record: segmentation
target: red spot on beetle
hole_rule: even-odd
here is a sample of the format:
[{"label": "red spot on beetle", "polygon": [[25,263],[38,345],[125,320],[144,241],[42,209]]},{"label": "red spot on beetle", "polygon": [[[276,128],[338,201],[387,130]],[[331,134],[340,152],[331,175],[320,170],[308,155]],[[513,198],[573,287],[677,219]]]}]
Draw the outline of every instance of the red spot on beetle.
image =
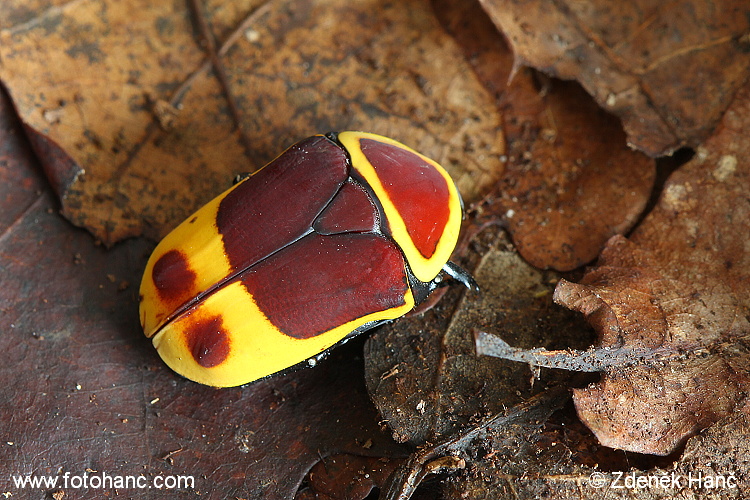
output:
[{"label": "red spot on beetle", "polygon": [[278,252],[241,275],[240,279],[266,317],[283,333],[293,338],[304,339],[316,336],[358,318],[403,305],[409,288],[403,256],[399,248],[390,240],[378,235],[353,233],[324,236],[313,233]]},{"label": "red spot on beetle", "polygon": [[362,152],[375,169],[389,198],[403,218],[407,231],[419,252],[427,259],[433,255],[450,216],[450,190],[446,180],[434,167],[415,154],[401,148],[369,139],[360,139],[360,145]]},{"label": "red spot on beetle", "polygon": [[185,331],[188,348],[193,357],[198,364],[206,368],[214,367],[220,364],[228,357],[230,350],[230,343],[228,334],[225,330],[221,316],[215,316],[208,318],[202,318],[189,325]]},{"label": "red spot on beetle", "polygon": [[196,285],[196,273],[190,268],[188,259],[184,253],[178,250],[173,249],[162,255],[155,263],[152,270],[152,278],[160,298],[166,302],[173,305],[179,305],[193,296],[193,291]]},{"label": "red spot on beetle", "polygon": [[376,207],[363,187],[354,181],[350,180],[342,186],[338,193],[314,223],[314,230],[321,234],[334,234],[348,232],[371,232],[375,231],[379,222],[378,212]]}]

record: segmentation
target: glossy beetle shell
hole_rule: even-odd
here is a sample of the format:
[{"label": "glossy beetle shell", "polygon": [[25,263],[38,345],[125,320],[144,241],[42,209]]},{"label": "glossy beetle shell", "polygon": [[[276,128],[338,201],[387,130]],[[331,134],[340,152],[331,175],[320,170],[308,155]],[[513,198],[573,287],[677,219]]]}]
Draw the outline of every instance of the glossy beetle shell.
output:
[{"label": "glossy beetle shell", "polygon": [[141,286],[140,322],[164,361],[177,372],[194,381],[213,386],[234,386],[257,380],[317,356],[349,336],[407,313],[435,287],[438,276],[456,245],[462,216],[460,196],[448,174],[435,162],[397,142],[379,135],[344,131],[338,135],[314,136],[295,144],[263,168],[212,200],[167,235],[155,249],[145,270]]}]

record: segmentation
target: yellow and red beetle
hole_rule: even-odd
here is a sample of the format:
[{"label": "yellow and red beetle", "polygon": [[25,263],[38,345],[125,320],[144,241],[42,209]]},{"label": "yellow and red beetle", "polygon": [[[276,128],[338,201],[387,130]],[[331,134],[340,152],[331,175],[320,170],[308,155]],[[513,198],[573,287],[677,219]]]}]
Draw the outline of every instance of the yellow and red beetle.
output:
[{"label": "yellow and red beetle", "polygon": [[470,276],[448,260],[457,242],[462,216],[462,203],[456,186],[440,165],[396,141],[374,134],[349,132],[313,136],[294,145],[264,167],[205,205],[171,232],[156,247],[146,267],[140,290],[140,317],[142,327],[168,366],[188,379],[211,386],[228,387],[248,383],[305,362],[319,359],[329,348],[365,330],[408,313],[434,290],[446,273],[469,287],[476,286]]}]

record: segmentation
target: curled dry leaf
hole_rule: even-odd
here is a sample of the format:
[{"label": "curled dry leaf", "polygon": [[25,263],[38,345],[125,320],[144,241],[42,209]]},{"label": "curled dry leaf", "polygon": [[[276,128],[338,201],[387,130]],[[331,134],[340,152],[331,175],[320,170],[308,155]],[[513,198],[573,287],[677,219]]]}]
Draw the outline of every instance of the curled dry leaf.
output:
[{"label": "curled dry leaf", "polygon": [[667,154],[682,146],[696,146],[709,136],[729,104],[750,73],[750,18],[745,0],[666,2],[655,0],[640,0],[632,2],[613,2],[605,0],[591,0],[575,2],[554,0],[480,0],[500,30],[506,35],[516,54],[516,66],[529,65],[561,79],[577,79],[602,107],[621,118],[630,144],[652,156]]},{"label": "curled dry leaf", "polygon": [[515,245],[521,255],[535,267],[569,271],[594,260],[610,237],[627,232],[635,223],[645,207],[653,188],[655,176],[655,162],[641,153],[628,149],[619,120],[598,108],[596,104],[577,84],[557,81],[546,82],[546,88],[539,90],[529,72],[521,72],[509,85],[504,97],[504,115],[509,154],[505,173],[499,186],[500,202],[506,210],[504,216]]},{"label": "curled dry leaf", "polygon": [[32,3],[23,11],[0,5],[0,77],[6,83],[23,122],[39,136],[34,142],[67,154],[75,171],[50,176],[59,179],[64,215],[108,244],[140,233],[157,239],[203,203],[228,187],[235,174],[259,168],[296,140],[323,131],[360,128],[394,137],[442,163],[454,175],[467,201],[472,201],[502,173],[503,137],[495,101],[478,82],[456,45],[439,25],[428,0],[387,4],[370,0],[354,3],[343,0],[280,0],[209,3],[104,0],[100,2],[70,2],[50,8]]},{"label": "curled dry leaf", "polygon": [[628,149],[619,120],[601,109],[577,84],[547,78],[532,70],[518,71],[511,80],[514,59],[511,50],[478,3],[434,0],[435,9],[446,28],[462,48],[482,84],[497,97],[497,105],[501,112],[506,145],[505,170],[490,199],[496,201],[489,207],[482,207],[485,217],[504,220],[518,250],[525,259],[537,267],[564,271],[576,268],[595,259],[611,235],[626,233],[639,217],[651,193],[654,180],[654,161],[642,154]]},{"label": "curled dry leaf", "polygon": [[599,333],[600,346],[659,351],[659,356],[632,365],[606,368],[600,383],[575,391],[575,402],[580,417],[606,446],[653,454],[667,455],[693,434],[745,406],[750,379],[750,255],[747,244],[750,227],[750,205],[746,194],[750,191],[750,150],[745,139],[750,122],[750,87],[743,88],[717,128],[717,133],[697,150],[695,157],[671,176],[655,209],[629,239],[613,237],[594,268],[578,283],[560,282],[554,296],[559,303],[584,314]]}]

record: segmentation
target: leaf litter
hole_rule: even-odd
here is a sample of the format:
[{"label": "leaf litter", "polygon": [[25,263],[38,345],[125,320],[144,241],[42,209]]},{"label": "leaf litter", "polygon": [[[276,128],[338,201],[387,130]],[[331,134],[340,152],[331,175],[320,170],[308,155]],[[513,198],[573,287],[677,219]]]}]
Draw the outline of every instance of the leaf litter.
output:
[{"label": "leaf litter", "polygon": [[726,114],[715,134],[698,149],[694,158],[669,178],[657,205],[630,237],[613,236],[594,267],[577,283],[562,280],[555,290],[555,301],[584,314],[598,334],[598,348],[587,353],[520,352],[505,348],[505,356],[542,366],[555,366],[555,358],[580,365],[567,367],[580,370],[591,356],[600,358],[591,369],[603,372],[601,382],[573,391],[578,414],[604,445],[642,453],[669,455],[702,429],[745,408],[750,381],[749,314],[750,255],[747,244],[750,204],[746,195],[750,186],[750,167],[746,142],[740,139],[750,122],[750,89],[743,88]]},{"label": "leaf litter", "polygon": [[602,108],[619,117],[628,136],[628,143],[651,156],[667,155],[684,146],[696,147],[710,136],[733,98],[750,74],[750,20],[744,0],[665,2],[657,0],[641,0],[630,2],[612,2],[605,0],[570,2],[554,0],[480,0],[482,5],[513,47],[516,68],[528,65],[558,78],[578,81],[592,95]]},{"label": "leaf litter", "polygon": [[[583,113],[581,121],[571,120],[573,87],[549,81],[519,67],[525,62],[557,76],[576,77],[604,108],[622,116],[630,143],[653,155],[687,144],[695,146],[710,135],[746,73],[746,27],[727,1],[692,33],[684,19],[696,12],[669,17],[673,3],[649,10],[646,1],[625,27],[599,15],[612,38],[604,37],[601,25],[579,30],[598,18],[560,4],[536,9],[540,25],[521,25],[532,38],[544,34],[545,16],[558,16],[557,47],[539,58],[560,56],[555,67],[534,60],[514,18],[498,21],[489,1],[483,3],[514,45],[515,67],[491,63],[508,55],[493,56],[459,35],[465,7],[437,1],[411,3],[404,12],[388,6],[369,32],[335,24],[336,17],[369,18],[379,7],[297,2],[293,13],[288,2],[210,5],[167,11],[162,7],[125,2],[97,11],[95,5],[77,1],[32,14],[15,11],[1,26],[0,72],[63,203],[63,214],[109,243],[136,233],[156,237],[226,185],[236,172],[256,169],[296,138],[327,128],[369,128],[371,124],[440,160],[455,174],[468,198],[478,218],[498,219],[509,228],[522,256],[539,268],[571,269],[592,260],[610,235],[626,233],[639,217],[654,181],[653,164],[624,149],[624,139],[610,118]],[[742,408],[746,384],[747,252],[740,240],[746,209],[746,154],[739,139],[748,111],[735,102],[716,135],[697,148],[695,159],[671,178],[657,207],[628,239],[616,235],[585,278],[561,282],[554,295],[558,302],[584,314],[599,334],[599,348],[585,352],[587,330],[567,316],[568,337],[503,337],[528,349],[542,344],[567,362],[606,352],[602,381],[573,392],[578,412],[602,443],[666,455],[709,424],[717,424],[689,441],[675,470],[700,469],[718,448],[695,449],[710,438],[728,443],[727,461],[713,470],[729,470],[743,448],[731,438],[747,426],[735,410]],[[385,356],[367,359],[371,393],[397,441],[433,447],[478,427],[477,416],[489,419],[565,378],[495,360],[467,362],[473,348],[470,329],[453,321],[462,315],[486,329],[516,331],[508,304],[495,306],[501,314],[453,312],[457,302],[471,303],[451,291],[432,316],[405,321],[400,335],[385,334]],[[522,467],[499,478],[481,467],[494,462],[480,449],[460,467],[437,456],[434,469],[459,471],[445,487],[446,495],[487,492],[515,494],[549,488],[581,494],[587,469],[568,468],[568,478],[539,475],[535,487],[524,483]],[[520,293],[542,317],[557,318],[549,300],[556,277],[531,272],[529,294]],[[612,155],[580,156],[575,139],[598,131],[611,139],[599,147]],[[664,34],[675,33],[671,22],[697,38],[709,33],[718,42],[695,46],[689,36],[676,51]],[[688,60],[712,85],[693,85],[673,77]],[[93,67],[111,78],[106,89],[66,75],[89,75]],[[121,37],[157,41],[148,55],[118,41]],[[632,75],[613,63],[611,48],[643,70]],[[127,52],[133,69],[118,74],[110,65]],[[526,265],[507,254],[497,276]],[[566,464],[572,453],[560,444],[549,463]],[[428,12],[431,5],[460,46],[455,46]],[[616,207],[606,215],[595,209],[623,194]],[[511,450],[523,448],[520,441],[498,455],[515,467]],[[24,84],[31,77],[46,84],[44,95]],[[448,67],[462,76],[460,83],[443,79]],[[451,371],[472,376],[456,384],[451,381]],[[544,442],[545,431],[531,433],[528,442]],[[453,334],[437,333],[438,346],[428,336],[453,325]],[[483,478],[485,489],[468,489],[476,478]],[[498,195],[488,187],[500,178],[503,188]],[[35,65],[38,48],[50,61]],[[653,42],[652,54],[632,54]],[[414,40],[400,65],[405,39]],[[680,102],[699,102],[703,106],[682,109]],[[133,23],[133,19],[155,19],[154,25]],[[533,313],[521,330],[533,331]],[[584,354],[558,352],[574,345]],[[435,73],[418,62],[427,60],[438,69]],[[399,133],[417,128],[410,141]],[[515,12],[511,1],[505,3],[508,18]],[[658,412],[637,403],[644,397]],[[241,443],[253,443],[252,435],[241,435]],[[410,377],[428,381],[422,389]],[[722,26],[713,15],[732,20]],[[567,213],[583,217],[572,224]],[[462,27],[464,33],[487,33]]]},{"label": "leaf litter", "polygon": [[363,129],[395,138],[442,163],[457,180],[467,200],[476,199],[486,186],[496,181],[504,148],[498,112],[452,41],[438,26],[426,0],[385,6],[375,2],[269,0],[265,1],[179,4],[132,1],[75,2],[35,13],[33,19],[8,7],[6,25],[0,32],[0,75],[40,153],[53,147],[67,156],[66,173],[58,174],[59,162],[41,153],[40,157],[57,182],[64,215],[75,224],[86,228],[107,245],[134,235],[158,239],[198,207],[228,187],[236,174],[256,170],[301,138],[332,130]]}]

